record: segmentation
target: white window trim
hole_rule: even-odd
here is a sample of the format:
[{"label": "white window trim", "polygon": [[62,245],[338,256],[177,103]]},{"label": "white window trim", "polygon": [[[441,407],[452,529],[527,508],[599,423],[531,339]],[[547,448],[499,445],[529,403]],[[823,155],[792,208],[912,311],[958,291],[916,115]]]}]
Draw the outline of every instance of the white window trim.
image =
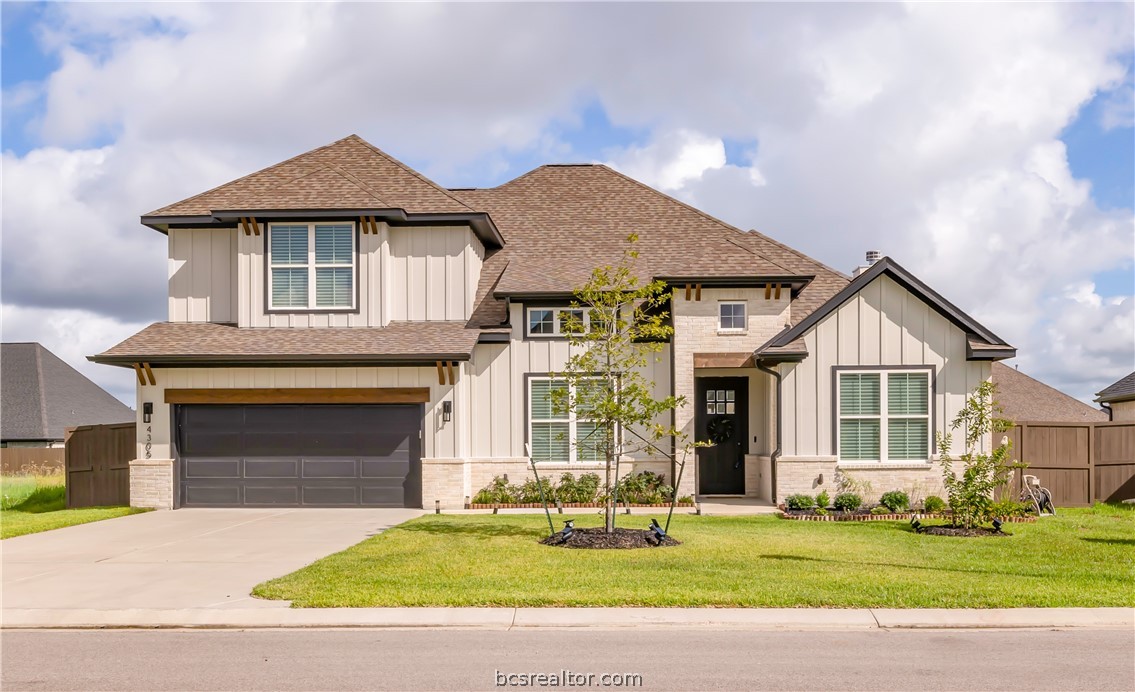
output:
[{"label": "white window trim", "polygon": [[[897,465],[930,464],[934,458],[934,435],[933,414],[934,408],[933,367],[922,368],[868,369],[843,369],[837,371],[834,412],[835,420],[834,431],[837,462],[842,465]],[[927,413],[922,415],[897,414],[892,416],[888,412],[888,378],[890,374],[923,374],[927,375]],[[879,415],[860,414],[846,415],[841,414],[842,376],[849,374],[879,374],[880,398]],[[842,441],[840,421],[844,419],[880,420],[880,459],[853,459],[843,460],[842,455]],[[927,421],[927,444],[928,458],[906,459],[889,459],[889,418],[900,419],[923,419]]]},{"label": "white window trim", "polygon": [[[604,461],[586,460],[582,461],[578,460],[578,443],[577,424],[595,422],[590,419],[584,418],[576,418],[571,411],[566,412],[565,417],[549,418],[543,418],[538,421],[533,419],[532,410],[532,393],[531,382],[536,381],[566,381],[566,379],[545,375],[540,376],[532,375],[527,378],[526,390],[527,422],[527,434],[526,441],[530,446],[532,439],[533,423],[568,423],[568,459],[550,459],[537,461],[533,459],[534,463],[560,464],[564,463],[581,464],[589,464],[604,463]],[[574,396],[574,385],[569,384],[569,396]],[[600,376],[586,379],[601,380]]]},{"label": "white window trim", "polygon": [[[727,334],[742,334],[747,332],[748,318],[748,309],[747,302],[742,300],[730,300],[726,301],[719,301],[717,315],[717,329],[718,333]],[[738,328],[736,327],[726,328],[722,326],[722,321],[721,308],[726,305],[738,306],[742,307],[744,318],[744,326]]]},{"label": "white window trim", "polygon": [[[290,223],[268,224],[264,250],[267,261],[266,301],[270,312],[329,312],[352,311],[356,309],[359,290],[357,264],[358,260],[357,231],[354,221],[319,221],[308,223]],[[276,226],[304,226],[308,229],[307,263],[303,265],[274,265],[271,256],[271,234]],[[320,225],[351,225],[351,263],[315,264],[315,228]],[[349,306],[317,306],[317,268],[350,268],[352,272],[351,302]],[[273,273],[276,268],[283,269],[306,269],[308,273],[308,300],[306,306],[277,306],[273,304]]]},{"label": "white window trim", "polygon": [[[561,312],[583,312],[582,322],[585,332],[591,330],[590,309],[582,307],[560,306],[533,306],[525,308],[525,333],[527,337],[535,339],[546,338],[564,338],[570,334],[562,330]],[[531,314],[535,311],[553,311],[553,333],[535,333],[531,332],[532,323]]]}]

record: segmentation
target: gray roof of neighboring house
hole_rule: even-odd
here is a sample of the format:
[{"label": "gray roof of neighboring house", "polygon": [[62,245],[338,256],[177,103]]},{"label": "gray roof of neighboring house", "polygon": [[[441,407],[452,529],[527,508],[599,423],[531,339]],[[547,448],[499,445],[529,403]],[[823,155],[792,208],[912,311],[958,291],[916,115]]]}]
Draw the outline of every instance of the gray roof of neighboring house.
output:
[{"label": "gray roof of neighboring house", "polygon": [[136,420],[134,411],[38,343],[5,343],[0,346],[0,438],[5,441],[24,440],[64,440],[66,428],[88,425],[130,422]]},{"label": "gray roof of neighboring house", "polygon": [[1082,402],[1005,364],[994,362],[992,366],[992,379],[997,388],[995,399],[1002,408],[1002,416],[1011,420],[1021,422],[1105,422],[1109,419],[1107,413]]},{"label": "gray roof of neighboring house", "polygon": [[1096,401],[1106,403],[1131,400],[1135,399],[1135,371],[1097,393]]}]

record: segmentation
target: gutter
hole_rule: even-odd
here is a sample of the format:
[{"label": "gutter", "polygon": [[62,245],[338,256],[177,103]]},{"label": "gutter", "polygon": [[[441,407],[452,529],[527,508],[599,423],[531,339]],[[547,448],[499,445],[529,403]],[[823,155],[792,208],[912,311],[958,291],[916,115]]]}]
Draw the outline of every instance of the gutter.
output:
[{"label": "gutter", "polygon": [[757,369],[774,377],[776,381],[776,406],[775,447],[770,456],[770,462],[772,476],[771,481],[771,501],[775,507],[777,503],[777,462],[782,453],[782,377],[779,371],[768,367],[757,361],[756,365]]},{"label": "gutter", "polygon": [[1109,402],[1099,402],[1099,406],[1107,412],[1109,418],[1109,422],[1114,422],[1114,412]]}]

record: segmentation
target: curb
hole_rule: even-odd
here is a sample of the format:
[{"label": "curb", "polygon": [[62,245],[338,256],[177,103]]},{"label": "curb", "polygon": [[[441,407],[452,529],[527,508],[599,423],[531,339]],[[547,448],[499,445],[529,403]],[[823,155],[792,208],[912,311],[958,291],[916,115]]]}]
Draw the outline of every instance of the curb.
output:
[{"label": "curb", "polygon": [[635,608],[361,608],[295,609],[289,608],[211,609],[198,608],[173,610],[130,609],[124,610],[4,609],[0,618],[0,629],[172,629],[423,628],[466,629],[660,628],[687,629],[718,628],[764,630],[979,629],[1060,628],[1135,629],[1135,609],[1125,608],[920,609],[853,609]]}]

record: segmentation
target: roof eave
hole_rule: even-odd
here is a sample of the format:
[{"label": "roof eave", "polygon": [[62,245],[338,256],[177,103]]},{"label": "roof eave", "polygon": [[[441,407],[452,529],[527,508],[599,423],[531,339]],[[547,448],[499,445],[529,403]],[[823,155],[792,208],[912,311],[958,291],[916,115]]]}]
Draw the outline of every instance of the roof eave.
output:
[{"label": "roof eave", "polygon": [[323,365],[348,366],[362,366],[387,364],[410,365],[432,365],[438,361],[469,361],[472,353],[463,352],[446,353],[398,354],[288,355],[259,355],[253,354],[231,355],[215,354],[195,355],[161,354],[106,355],[102,354],[86,356],[90,362],[121,367],[132,367],[136,363],[146,363],[156,365],[223,367],[227,365],[240,366],[300,366],[307,367]]}]

